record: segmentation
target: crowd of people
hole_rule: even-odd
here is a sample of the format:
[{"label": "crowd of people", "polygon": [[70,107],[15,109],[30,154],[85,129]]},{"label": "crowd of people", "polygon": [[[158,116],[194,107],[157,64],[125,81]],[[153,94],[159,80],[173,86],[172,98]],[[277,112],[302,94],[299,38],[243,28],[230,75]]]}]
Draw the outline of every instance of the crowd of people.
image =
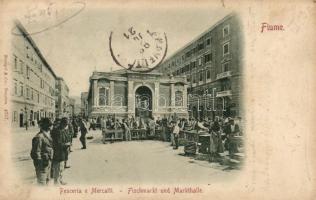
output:
[{"label": "crowd of people", "polygon": [[54,119],[54,121],[48,118],[42,118],[39,122],[40,131],[33,137],[32,142],[32,148],[30,153],[35,169],[37,180],[38,185],[47,185],[52,178],[55,185],[63,185],[67,184],[63,179],[63,170],[70,167],[67,162],[70,152],[72,152],[72,144],[73,138],[76,138],[80,130],[80,140],[82,144],[82,149],[86,149],[86,135],[88,131],[87,124],[84,119],[79,118],[75,118],[69,119],[67,117]]},{"label": "crowd of people", "polygon": [[180,134],[186,131],[209,134],[210,138],[208,150],[210,157],[210,161],[213,161],[221,153],[227,150],[231,156],[238,151],[238,144],[232,139],[236,136],[242,136],[241,119],[240,117],[232,118],[216,117],[212,120],[208,118],[200,119],[191,118],[187,119],[172,116],[168,118],[165,117],[161,119],[157,118],[155,121],[154,118],[143,118],[135,117],[120,119],[116,119],[112,117],[106,117],[94,118],[90,120],[91,125],[93,128],[98,127],[108,134],[113,134],[112,129],[122,129],[124,134],[124,140],[129,141],[131,140],[131,133],[134,131],[145,131],[147,138],[152,138],[155,136],[161,140],[170,142],[174,149],[178,149]]},{"label": "crowd of people", "polygon": [[82,149],[86,149],[86,135],[90,129],[95,130],[99,128],[106,134],[112,134],[113,130],[120,130],[124,133],[122,138],[127,141],[132,140],[132,131],[141,131],[146,134],[146,138],[157,139],[170,142],[173,149],[178,149],[179,145],[179,139],[184,137],[184,133],[188,132],[208,135],[209,140],[207,150],[209,157],[209,161],[212,162],[226,150],[231,155],[238,152],[238,148],[239,144],[233,141],[234,136],[242,136],[242,125],[240,117],[232,118],[226,118],[216,117],[212,120],[207,118],[197,120],[194,118],[185,119],[172,116],[168,118],[165,117],[161,119],[159,117],[155,120],[152,118],[142,118],[136,117],[120,119],[111,117],[107,117],[91,118],[87,120],[80,118],[75,118],[69,119],[65,117],[60,119],[58,118],[53,121],[48,118],[43,118],[39,123],[40,131],[32,140],[31,158],[33,159],[38,184],[43,185],[47,185],[52,178],[55,184],[65,185],[63,178],[63,170],[70,167],[67,162],[71,150],[73,138],[77,138],[79,130],[81,134],[79,139],[82,145]]}]

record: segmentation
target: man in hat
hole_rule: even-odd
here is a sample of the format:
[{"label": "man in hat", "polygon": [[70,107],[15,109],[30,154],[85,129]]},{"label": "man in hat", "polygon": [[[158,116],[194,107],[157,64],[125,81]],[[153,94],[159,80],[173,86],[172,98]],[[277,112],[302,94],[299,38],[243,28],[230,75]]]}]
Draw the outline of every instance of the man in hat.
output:
[{"label": "man in hat", "polygon": [[176,122],[175,121],[171,121],[168,126],[170,135],[171,146],[174,147],[175,145],[174,135],[173,131],[175,127]]},{"label": "man in hat", "polygon": [[229,151],[229,155],[232,156],[233,156],[233,154],[238,152],[237,145],[234,141],[233,143],[233,137],[238,134],[240,130],[238,125],[234,123],[234,119],[230,118],[228,118],[228,123],[225,127],[224,129],[224,133],[226,134],[225,148]]},{"label": "man in hat", "polygon": [[73,138],[77,138],[78,131],[78,127],[77,118],[74,117],[72,120],[72,124],[74,133]]},{"label": "man in hat", "polygon": [[123,121],[123,128],[126,142],[127,141],[131,141],[131,131],[129,126],[128,123],[127,119],[123,119],[122,123]]},{"label": "man in hat", "polygon": [[53,153],[53,142],[50,133],[52,126],[52,122],[47,118],[42,118],[40,125],[39,123],[40,128],[40,132],[32,139],[32,147],[30,155],[33,160],[33,162],[35,169],[37,179],[37,183],[40,185],[47,185],[50,179],[51,163],[52,163]]},{"label": "man in hat", "polygon": [[82,148],[80,149],[86,149],[86,135],[88,131],[86,123],[84,119],[80,119],[79,121],[80,121],[79,123],[81,135],[80,138],[79,138],[82,144]]},{"label": "man in hat", "polygon": [[62,178],[63,170],[64,170],[65,162],[68,158],[68,149],[70,145],[68,129],[67,130],[68,125],[68,121],[67,118],[62,118],[60,122],[60,124],[58,128],[54,129],[54,132],[52,133],[53,141],[54,154],[53,159],[53,165],[52,163],[53,170],[54,184],[59,184],[66,185]]},{"label": "man in hat", "polygon": [[149,129],[149,133],[151,137],[155,136],[155,131],[156,125],[153,117],[150,117],[148,123]]},{"label": "man in hat", "polygon": [[174,124],[173,131],[172,130],[173,140],[173,149],[178,149],[178,140],[180,132],[179,121],[178,119]]},{"label": "man in hat", "polygon": [[68,125],[66,126],[65,130],[67,130],[67,142],[70,142],[70,146],[67,148],[67,152],[66,152],[67,154],[65,162],[65,168],[70,168],[70,165],[67,164],[68,159],[70,152],[72,152],[71,148],[72,144],[72,142],[74,134],[72,123],[67,119],[69,118],[64,119],[67,120]]}]

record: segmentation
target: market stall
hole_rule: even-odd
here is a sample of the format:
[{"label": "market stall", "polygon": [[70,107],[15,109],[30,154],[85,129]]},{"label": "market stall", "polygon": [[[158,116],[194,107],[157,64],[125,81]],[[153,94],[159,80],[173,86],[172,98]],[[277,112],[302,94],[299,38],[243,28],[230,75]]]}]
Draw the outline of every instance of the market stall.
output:
[{"label": "market stall", "polygon": [[106,129],[106,128],[102,130],[103,140],[104,144],[107,141],[112,141],[123,140],[123,134],[124,136],[123,132],[124,133],[123,129]]}]

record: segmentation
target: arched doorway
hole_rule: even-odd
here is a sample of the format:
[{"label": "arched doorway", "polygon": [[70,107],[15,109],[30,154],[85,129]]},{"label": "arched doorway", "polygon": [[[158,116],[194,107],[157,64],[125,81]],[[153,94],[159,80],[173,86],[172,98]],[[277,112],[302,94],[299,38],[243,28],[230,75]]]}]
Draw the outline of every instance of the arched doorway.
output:
[{"label": "arched doorway", "polygon": [[137,89],[135,93],[135,116],[138,117],[143,118],[147,118],[152,117],[152,93],[150,89],[146,86],[142,86],[138,88]]}]

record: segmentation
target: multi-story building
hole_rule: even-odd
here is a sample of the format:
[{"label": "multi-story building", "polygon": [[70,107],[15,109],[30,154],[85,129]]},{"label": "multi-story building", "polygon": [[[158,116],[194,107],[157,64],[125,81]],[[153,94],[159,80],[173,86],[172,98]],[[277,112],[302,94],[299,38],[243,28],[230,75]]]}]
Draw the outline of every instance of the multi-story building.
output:
[{"label": "multi-story building", "polygon": [[67,117],[71,115],[71,109],[69,95],[69,89],[66,83],[63,78],[59,77],[57,77],[56,82],[56,89],[57,93],[56,100],[56,117],[60,118],[63,117]]},{"label": "multi-story building", "polygon": [[75,99],[70,97],[69,100],[69,107],[68,111],[70,116],[73,117],[75,114]]},{"label": "multi-story building", "polygon": [[89,117],[101,117],[112,116],[120,118],[133,117],[146,119],[150,117],[157,118],[169,117],[174,116],[182,118],[183,117],[187,118],[188,116],[186,97],[187,95],[187,84],[185,76],[168,76],[161,73],[153,72],[137,72],[124,69],[111,72],[99,72],[95,71],[90,77],[90,85],[87,99],[88,101],[88,113]]},{"label": "multi-story building", "polygon": [[82,92],[81,95],[81,107],[80,105],[81,111],[81,116],[84,117],[88,117],[88,92]]},{"label": "multi-story building", "polygon": [[230,14],[219,21],[175,53],[163,62],[157,69],[159,72],[172,74],[175,76],[182,75],[186,75],[188,83],[188,103],[190,115],[199,118],[206,117],[214,118],[214,116],[232,117],[241,115],[241,107],[240,100],[241,96],[242,58],[242,39],[241,29],[238,18],[235,14]]},{"label": "multi-story building", "polygon": [[71,103],[72,106],[73,104],[73,115],[75,116],[79,116],[81,113],[81,98],[77,96],[72,96],[71,99],[73,99]]},{"label": "multi-story building", "polygon": [[11,63],[12,69],[12,86],[11,95],[12,127],[34,126],[43,117],[49,117],[53,118],[55,115],[55,87],[56,75],[43,56],[28,32],[26,30],[20,22],[15,22],[15,33],[12,37],[12,52],[13,54]]}]

